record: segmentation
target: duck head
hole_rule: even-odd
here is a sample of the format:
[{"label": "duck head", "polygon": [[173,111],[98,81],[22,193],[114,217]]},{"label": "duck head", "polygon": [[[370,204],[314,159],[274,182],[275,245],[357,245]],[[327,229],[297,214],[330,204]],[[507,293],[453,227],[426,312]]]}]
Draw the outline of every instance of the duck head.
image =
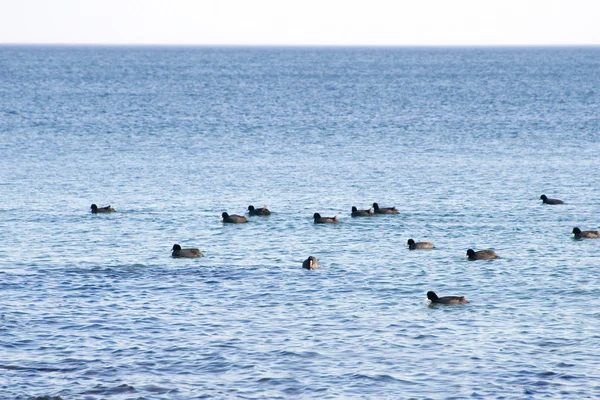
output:
[{"label": "duck head", "polygon": [[436,301],[439,298],[436,293],[432,291],[428,291],[427,294],[427,298],[432,301]]}]

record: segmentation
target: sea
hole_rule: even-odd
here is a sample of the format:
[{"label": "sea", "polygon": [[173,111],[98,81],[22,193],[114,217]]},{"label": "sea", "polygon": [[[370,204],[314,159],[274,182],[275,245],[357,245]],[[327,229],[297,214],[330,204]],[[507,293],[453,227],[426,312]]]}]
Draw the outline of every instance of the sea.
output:
[{"label": "sea", "polygon": [[[0,45],[0,400],[318,399],[600,399],[600,239],[574,240],[572,229],[597,230],[600,226],[600,47],[389,48],[379,47],[185,47],[35,46]],[[368,209],[376,202],[382,207],[397,207],[398,214],[352,219],[351,208]],[[469,304],[448,306],[429,303],[426,292],[467,297]],[[173,244],[200,249],[206,256],[194,259],[171,258]],[[499,259],[468,261],[465,250],[494,249]],[[433,250],[408,250],[407,239],[434,242]],[[248,216],[247,224],[224,224],[222,212]],[[339,218],[339,224],[313,224],[313,213]],[[246,215],[249,205],[271,209],[268,218]],[[301,266],[309,255],[319,259],[322,268],[310,271]],[[90,205],[113,206],[114,214],[91,214]],[[541,194],[564,200],[564,205],[542,205]]]}]

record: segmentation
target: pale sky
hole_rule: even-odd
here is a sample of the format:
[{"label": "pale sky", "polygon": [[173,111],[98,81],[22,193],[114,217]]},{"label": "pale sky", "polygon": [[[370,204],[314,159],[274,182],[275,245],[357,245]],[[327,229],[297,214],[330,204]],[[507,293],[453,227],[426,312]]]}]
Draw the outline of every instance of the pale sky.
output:
[{"label": "pale sky", "polygon": [[600,0],[368,0],[362,1],[344,0],[59,0],[0,0],[0,44],[30,43],[101,44],[172,44],[195,45],[600,45]]}]

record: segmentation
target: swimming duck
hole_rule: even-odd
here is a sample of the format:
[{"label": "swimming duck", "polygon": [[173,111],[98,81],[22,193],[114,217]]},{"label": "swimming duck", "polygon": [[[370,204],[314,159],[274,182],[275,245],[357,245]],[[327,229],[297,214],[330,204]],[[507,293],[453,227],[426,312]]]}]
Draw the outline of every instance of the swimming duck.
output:
[{"label": "swimming duck", "polygon": [[432,249],[434,248],[434,244],[430,242],[415,242],[413,239],[409,239],[407,243],[409,247],[410,250],[421,249]]},{"label": "swimming duck", "polygon": [[203,257],[203,255],[200,250],[196,248],[192,248],[182,249],[180,245],[179,244],[175,244],[172,249],[172,257],[179,258],[194,258]]},{"label": "swimming duck", "polygon": [[492,250],[487,250],[473,251],[472,249],[468,249],[467,251],[467,255],[469,260],[483,260],[494,259],[498,258],[497,254]]},{"label": "swimming duck", "polygon": [[586,231],[581,231],[578,227],[574,227],[572,233],[574,234],[574,238],[576,239],[591,238],[600,238],[600,232],[598,231],[590,231],[592,230]]},{"label": "swimming duck", "polygon": [[115,212],[114,207],[113,209],[110,205],[103,207],[99,207],[95,204],[92,204],[90,208],[92,213],[108,213]]},{"label": "swimming duck", "polygon": [[553,205],[564,204],[564,202],[558,199],[552,199],[543,194],[540,198],[543,202],[543,204],[548,204]]},{"label": "swimming duck", "polygon": [[354,217],[368,217],[376,215],[374,213],[373,207],[367,210],[358,210],[354,205],[352,208],[351,216]]},{"label": "swimming duck", "polygon": [[313,217],[314,221],[315,224],[330,223],[337,223],[340,221],[339,220],[338,216],[330,217],[323,217],[318,213],[314,213]]},{"label": "swimming duck", "polygon": [[222,214],[222,218],[224,223],[233,223],[237,224],[242,223],[247,223],[248,221],[246,217],[234,214],[230,216],[227,212],[223,212]]},{"label": "swimming duck", "polygon": [[394,207],[379,207],[378,203],[373,203],[374,213],[377,214],[398,214],[398,210]]},{"label": "swimming duck", "polygon": [[304,261],[302,267],[305,269],[309,270],[313,270],[319,268],[320,266],[319,260],[314,257],[315,256],[310,256],[305,260]]},{"label": "swimming duck", "polygon": [[248,207],[248,212],[250,215],[257,216],[266,216],[270,215],[270,211],[266,205],[262,208],[257,208],[257,210],[254,206],[250,205]]},{"label": "swimming duck", "polygon": [[436,293],[432,291],[427,291],[427,298],[433,303],[443,304],[447,305],[460,304],[467,304],[468,302],[464,296],[450,296],[438,297]]}]

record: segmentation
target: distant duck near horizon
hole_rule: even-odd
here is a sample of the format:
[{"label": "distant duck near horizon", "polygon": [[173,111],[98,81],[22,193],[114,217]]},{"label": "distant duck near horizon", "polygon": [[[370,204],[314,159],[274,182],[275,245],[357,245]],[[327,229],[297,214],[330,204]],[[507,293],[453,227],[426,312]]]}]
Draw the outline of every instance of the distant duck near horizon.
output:
[{"label": "distant duck near horizon", "polygon": [[581,231],[578,227],[574,227],[572,233],[574,234],[574,238],[576,239],[591,238],[600,238],[600,232],[596,230]]},{"label": "distant duck near horizon", "polygon": [[412,239],[408,239],[407,243],[409,247],[409,250],[422,249],[431,249],[435,248],[433,243],[431,242],[416,242]]},{"label": "distant duck near horizon", "polygon": [[375,215],[374,210],[375,209],[371,208],[367,210],[358,210],[357,207],[353,206],[352,209],[351,216],[354,217],[370,217]]},{"label": "distant duck near horizon", "polygon": [[230,223],[234,224],[247,223],[248,221],[246,217],[234,214],[230,215],[226,212],[222,212],[222,217],[223,223]]},{"label": "distant duck near horizon", "polygon": [[378,203],[373,203],[373,207],[375,215],[376,214],[398,214],[398,210],[394,207],[379,207]]},{"label": "distant duck near horizon", "polygon": [[320,264],[318,260],[318,259],[313,256],[309,256],[306,260],[304,260],[302,267],[305,269],[309,270],[313,270],[319,268],[320,268]]},{"label": "distant duck near horizon", "polygon": [[204,256],[199,249],[195,248],[190,248],[182,249],[180,245],[179,244],[175,244],[172,249],[172,257],[177,258],[197,258],[202,257]]},{"label": "distant duck near horizon", "polygon": [[99,207],[95,204],[92,204],[90,208],[91,208],[91,212],[95,214],[98,213],[108,213],[115,212],[114,207],[113,209],[110,205],[103,207]]},{"label": "distant duck near horizon", "polygon": [[333,223],[337,223],[340,221],[339,220],[338,216],[330,217],[323,217],[318,213],[314,213],[313,217],[315,225],[316,224]]},{"label": "distant duck near horizon", "polygon": [[564,204],[564,202],[562,200],[549,198],[544,194],[540,196],[540,200],[544,201],[543,202],[543,204],[547,204],[554,205]]},{"label": "distant duck near horizon", "polygon": [[471,249],[467,249],[467,255],[469,260],[485,260],[494,259],[498,258],[498,257],[495,251],[491,250],[485,250],[475,251]]},{"label": "distant duck near horizon", "polygon": [[438,297],[436,293],[432,291],[427,291],[427,298],[433,303],[449,305],[460,304],[467,304],[469,303],[464,296],[450,296]]},{"label": "distant duck near horizon", "polygon": [[252,205],[248,205],[248,211],[249,215],[256,216],[266,216],[270,215],[270,211],[266,205],[261,208],[256,208]]}]

